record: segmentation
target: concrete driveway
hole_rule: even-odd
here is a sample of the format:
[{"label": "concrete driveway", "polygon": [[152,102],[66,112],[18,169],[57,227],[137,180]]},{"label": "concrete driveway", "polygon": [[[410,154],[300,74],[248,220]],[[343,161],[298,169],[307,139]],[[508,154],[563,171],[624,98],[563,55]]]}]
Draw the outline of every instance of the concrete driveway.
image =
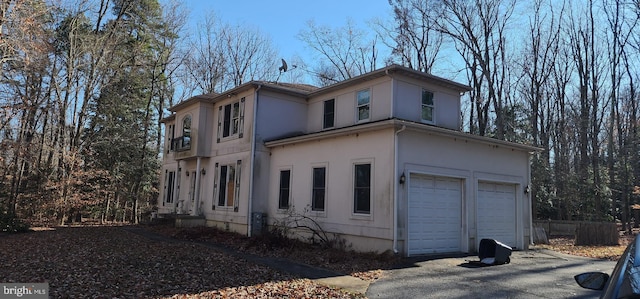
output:
[{"label": "concrete driveway", "polygon": [[510,264],[481,267],[469,262],[480,260],[477,256],[414,260],[405,266],[389,271],[389,275],[371,284],[366,293],[368,298],[532,298],[599,298],[599,292],[580,288],[575,282],[573,276],[580,273],[592,271],[611,272],[616,262],[598,260],[567,255],[545,250],[513,251]]}]

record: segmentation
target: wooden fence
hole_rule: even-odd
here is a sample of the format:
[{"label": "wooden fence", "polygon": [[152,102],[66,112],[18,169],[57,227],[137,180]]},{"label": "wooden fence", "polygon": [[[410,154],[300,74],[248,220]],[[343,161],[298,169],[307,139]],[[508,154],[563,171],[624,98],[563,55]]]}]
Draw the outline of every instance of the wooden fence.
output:
[{"label": "wooden fence", "polygon": [[570,221],[552,220],[535,220],[533,223],[534,228],[543,228],[547,236],[551,237],[556,236],[561,236],[572,237],[576,239],[576,245],[613,245],[618,244],[618,239],[619,235],[617,223],[607,222]]}]

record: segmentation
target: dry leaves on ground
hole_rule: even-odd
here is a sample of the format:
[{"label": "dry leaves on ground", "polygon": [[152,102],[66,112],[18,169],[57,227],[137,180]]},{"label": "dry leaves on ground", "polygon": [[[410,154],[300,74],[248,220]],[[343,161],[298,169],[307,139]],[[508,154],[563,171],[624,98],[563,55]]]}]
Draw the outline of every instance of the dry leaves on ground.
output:
[{"label": "dry leaves on ground", "polygon": [[619,245],[615,246],[578,246],[574,245],[574,238],[566,237],[557,237],[548,239],[550,244],[543,244],[535,245],[538,247],[548,249],[559,252],[572,255],[617,261],[623,253],[630,241],[633,241],[633,236],[625,236],[620,237]]},{"label": "dry leaves on ground", "polygon": [[373,281],[382,277],[385,270],[390,269],[399,259],[391,254],[360,253],[348,250],[333,249],[289,239],[285,240],[269,235],[250,238],[234,233],[208,227],[178,228],[169,225],[154,225],[143,227],[153,232],[179,239],[205,241],[223,245],[244,252],[264,256],[284,258],[350,275],[368,281]]},{"label": "dry leaves on ground", "polygon": [[203,246],[181,242],[165,242],[151,240],[116,227],[74,227],[20,234],[0,236],[0,282],[49,283],[51,298],[244,298],[248,297],[265,298],[283,297],[288,298],[351,298],[359,296],[317,284],[307,279],[301,279],[277,272],[269,268],[242,260]]}]

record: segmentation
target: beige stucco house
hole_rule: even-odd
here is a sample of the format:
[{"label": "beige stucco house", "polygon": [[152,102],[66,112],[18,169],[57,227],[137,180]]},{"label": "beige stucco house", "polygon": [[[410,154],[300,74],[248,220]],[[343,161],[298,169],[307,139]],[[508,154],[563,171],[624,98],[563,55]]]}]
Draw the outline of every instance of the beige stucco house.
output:
[{"label": "beige stucco house", "polygon": [[475,252],[481,238],[492,238],[519,249],[527,249],[531,237],[530,156],[539,148],[462,133],[460,98],[470,87],[396,65],[392,65],[321,89],[305,85],[252,81],[220,94],[209,94],[193,97],[170,108],[171,115],[163,119],[166,131],[159,203],[159,214],[189,214],[185,219],[250,235],[286,216],[291,209],[312,217],[328,232],[337,233],[357,250],[381,252],[391,250],[406,256],[456,252]]}]

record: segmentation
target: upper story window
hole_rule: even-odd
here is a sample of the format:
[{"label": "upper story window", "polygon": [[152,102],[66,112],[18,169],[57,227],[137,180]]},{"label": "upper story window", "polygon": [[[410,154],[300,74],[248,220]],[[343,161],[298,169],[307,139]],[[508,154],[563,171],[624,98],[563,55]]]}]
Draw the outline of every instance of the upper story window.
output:
[{"label": "upper story window", "polygon": [[[191,147],[191,132],[192,120],[190,115],[188,115],[183,118],[182,125],[182,136],[176,138],[172,138],[171,150],[180,151],[189,150]],[[171,127],[171,133],[173,137],[174,132]]]},{"label": "upper story window", "polygon": [[175,137],[175,125],[173,124],[169,124],[168,127],[168,143],[170,144],[168,148],[167,147],[167,152],[176,150],[175,149],[175,144],[173,141]]},{"label": "upper story window", "polygon": [[430,123],[434,123],[434,102],[433,98],[434,94],[431,92],[423,89],[422,91],[421,110],[421,117],[422,121]]},{"label": "upper story window", "polygon": [[324,101],[323,123],[323,129],[331,128],[334,127],[335,119],[335,99],[330,99],[332,100],[328,100]]},{"label": "upper story window", "polygon": [[186,116],[183,121],[183,133],[182,135],[184,139],[183,140],[183,145],[190,145],[191,129],[192,120],[191,122],[191,116]]},{"label": "upper story window", "polygon": [[369,89],[365,89],[357,92],[357,122],[369,120],[370,118],[370,91]]},{"label": "upper story window", "polygon": [[240,139],[242,137],[244,117],[244,106],[245,98],[243,97],[240,101],[225,105],[219,107],[218,128],[218,133],[217,142],[220,142],[220,138],[226,138],[236,136]]}]

